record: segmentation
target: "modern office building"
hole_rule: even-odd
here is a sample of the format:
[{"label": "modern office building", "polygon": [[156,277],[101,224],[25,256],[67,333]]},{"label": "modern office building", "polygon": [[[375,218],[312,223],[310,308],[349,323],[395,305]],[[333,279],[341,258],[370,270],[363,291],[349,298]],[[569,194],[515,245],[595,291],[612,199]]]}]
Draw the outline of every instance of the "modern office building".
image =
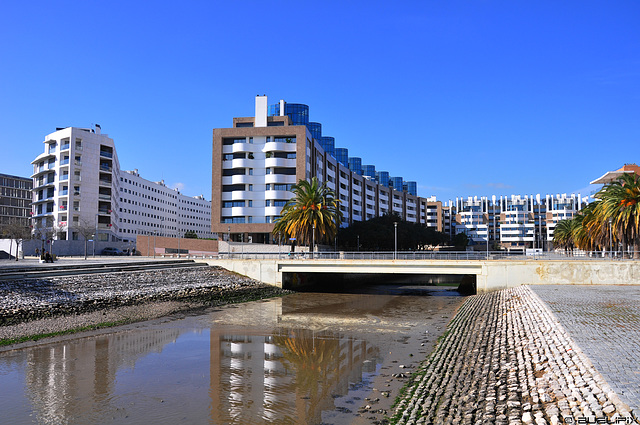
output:
[{"label": "modern office building", "polygon": [[94,229],[91,236],[98,242],[122,242],[135,241],[135,234],[150,234],[154,232],[168,236],[176,236],[192,229],[201,237],[211,237],[210,226],[210,204],[201,197],[191,198],[165,186],[163,182],[151,182],[140,177],[137,172],[121,172],[114,141],[101,131],[100,125],[90,129],[73,127],[59,128],[44,138],[44,152],[33,161],[33,192],[32,215],[34,231],[44,229],[53,234],[54,240],[83,240],[83,234],[90,228]]},{"label": "modern office building", "polygon": [[30,224],[33,181],[31,178],[0,174],[0,235],[2,232],[2,228],[7,225],[17,223],[27,228]]},{"label": "modern office building", "polygon": [[552,248],[553,232],[557,223],[561,220],[571,218],[588,203],[588,197],[582,197],[578,194],[559,194],[542,196],[538,194],[534,196],[526,196],[514,195],[506,196],[456,198],[455,203],[450,203],[453,226],[452,234],[465,233],[468,237],[472,245],[482,248],[494,249],[498,245],[502,248],[537,248],[547,250]]},{"label": "modern office building", "polygon": [[367,166],[368,174],[364,176],[361,158],[349,157],[347,148],[335,148],[335,139],[331,138],[331,147],[335,155],[325,150],[326,142],[321,134],[321,126],[313,124],[310,129],[308,105],[290,104],[282,101],[269,107],[267,96],[256,96],[255,116],[234,118],[232,128],[218,128],[213,130],[212,186],[212,231],[236,241],[250,241],[269,244],[274,241],[271,232],[284,204],[292,197],[291,187],[300,180],[316,177],[334,191],[340,201],[345,225],[394,212],[407,221],[418,222],[442,230],[443,222],[438,213],[443,208],[439,201],[425,199],[404,191],[401,176],[397,188],[383,183],[373,176],[385,175],[388,180],[388,172],[375,172],[375,167]]}]

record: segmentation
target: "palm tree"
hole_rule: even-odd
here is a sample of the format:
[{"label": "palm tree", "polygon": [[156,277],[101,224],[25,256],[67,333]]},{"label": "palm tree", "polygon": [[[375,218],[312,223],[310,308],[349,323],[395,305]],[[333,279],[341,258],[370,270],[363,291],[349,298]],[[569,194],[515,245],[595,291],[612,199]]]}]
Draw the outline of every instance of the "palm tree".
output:
[{"label": "palm tree", "polygon": [[280,217],[275,223],[273,234],[283,234],[289,237],[295,237],[297,241],[303,244],[311,242],[313,229],[315,224],[316,241],[333,240],[342,221],[342,213],[339,207],[340,201],[335,199],[335,193],[327,187],[325,183],[320,184],[317,178],[313,177],[311,181],[301,180],[290,189],[296,195],[283,206]]},{"label": "palm tree", "polygon": [[554,229],[553,236],[553,243],[555,247],[561,248],[565,250],[565,252],[569,251],[573,252],[574,243],[573,242],[572,230],[573,220],[571,219],[564,219],[559,221],[556,225]]},{"label": "palm tree", "polygon": [[634,258],[640,258],[640,176],[632,173],[626,173],[613,182],[604,186],[595,196],[601,200],[601,219],[607,222],[610,217],[613,230],[615,229],[616,237],[625,243],[631,243],[634,248]]}]

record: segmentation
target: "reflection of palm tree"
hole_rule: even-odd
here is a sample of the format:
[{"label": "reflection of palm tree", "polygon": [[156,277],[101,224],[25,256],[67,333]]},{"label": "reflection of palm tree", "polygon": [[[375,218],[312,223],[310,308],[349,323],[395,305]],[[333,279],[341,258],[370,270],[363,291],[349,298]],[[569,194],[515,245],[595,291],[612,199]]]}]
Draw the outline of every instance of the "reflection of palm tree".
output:
[{"label": "reflection of palm tree", "polygon": [[339,364],[338,359],[339,347],[337,338],[316,337],[313,331],[304,329],[296,329],[290,331],[287,336],[280,335],[274,337],[274,342],[281,350],[285,361],[284,365],[286,369],[293,368],[295,372],[297,390],[308,397],[307,419],[314,418],[320,414],[319,403],[329,395],[331,388],[337,383]]},{"label": "reflection of palm tree", "polygon": [[311,181],[301,180],[290,190],[296,195],[282,207],[281,217],[275,224],[273,234],[283,234],[289,237],[294,237],[301,243],[312,242],[312,229],[314,225],[318,236],[318,241],[331,240],[335,237],[342,220],[342,213],[339,207],[340,201],[335,199],[335,193],[327,187],[325,183],[320,184],[315,176]]}]

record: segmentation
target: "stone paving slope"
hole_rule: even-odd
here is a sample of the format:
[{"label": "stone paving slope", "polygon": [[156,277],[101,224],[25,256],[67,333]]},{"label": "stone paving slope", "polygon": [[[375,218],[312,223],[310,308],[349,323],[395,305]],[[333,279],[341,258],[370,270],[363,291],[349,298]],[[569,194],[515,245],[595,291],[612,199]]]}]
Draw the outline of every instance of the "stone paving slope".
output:
[{"label": "stone paving slope", "polygon": [[457,313],[436,349],[418,371],[415,379],[396,407],[394,419],[400,424],[527,424],[584,423],[585,418],[606,418],[610,421],[632,421],[629,407],[620,400],[540,299],[526,285],[469,298]]},{"label": "stone paving slope", "polygon": [[549,307],[561,324],[571,335],[574,340],[623,401],[629,405],[637,415],[640,414],[640,286],[599,286],[587,285],[571,286],[561,285],[545,286],[537,285],[530,287]]}]

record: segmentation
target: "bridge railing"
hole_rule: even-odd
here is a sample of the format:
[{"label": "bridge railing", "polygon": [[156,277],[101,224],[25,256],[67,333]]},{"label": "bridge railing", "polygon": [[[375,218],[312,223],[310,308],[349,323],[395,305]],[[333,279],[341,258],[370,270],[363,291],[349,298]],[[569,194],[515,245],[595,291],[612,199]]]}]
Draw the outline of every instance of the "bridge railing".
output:
[{"label": "bridge railing", "polygon": [[245,252],[219,253],[218,258],[223,259],[261,259],[298,260],[302,259],[331,260],[521,260],[587,260],[600,261],[623,260],[634,260],[634,252],[627,252],[623,254],[619,252],[586,251],[562,252],[548,252],[525,254],[521,252],[499,251],[375,251],[317,251],[313,253],[307,252],[297,252],[293,253],[285,252]]}]

